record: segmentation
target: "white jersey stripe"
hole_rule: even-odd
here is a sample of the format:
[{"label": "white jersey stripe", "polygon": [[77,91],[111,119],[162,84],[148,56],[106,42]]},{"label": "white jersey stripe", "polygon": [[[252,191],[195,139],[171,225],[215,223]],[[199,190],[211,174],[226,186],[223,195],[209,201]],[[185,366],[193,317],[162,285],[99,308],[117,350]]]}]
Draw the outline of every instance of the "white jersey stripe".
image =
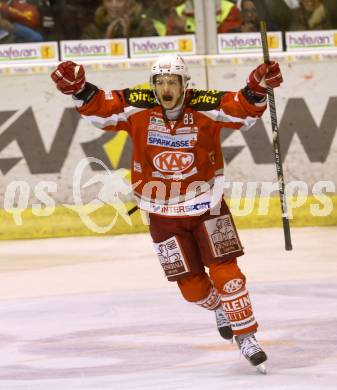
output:
[{"label": "white jersey stripe", "polygon": [[[241,129],[245,129],[250,127],[255,124],[258,118],[254,117],[247,116],[246,118],[241,118],[232,116],[224,113],[224,112],[221,108],[220,110],[200,111],[199,112],[206,116],[215,121],[223,122],[224,124],[229,123],[238,123],[243,125],[239,128]],[[265,104],[264,102],[263,105]]]},{"label": "white jersey stripe", "polygon": [[[108,126],[116,126],[120,122],[126,122],[130,116],[142,111],[146,108],[140,108],[129,106],[125,107],[123,112],[106,117],[82,115],[82,119],[83,118],[91,123],[96,127],[102,129]],[[78,99],[74,99],[74,104],[75,102],[76,107],[81,107],[84,102]]]},{"label": "white jersey stripe", "polygon": [[123,113],[119,114],[114,114],[110,116],[105,118],[97,116],[82,116],[84,119],[90,122],[96,127],[102,129],[108,126],[116,126],[118,122],[123,122],[127,121],[127,119]]}]

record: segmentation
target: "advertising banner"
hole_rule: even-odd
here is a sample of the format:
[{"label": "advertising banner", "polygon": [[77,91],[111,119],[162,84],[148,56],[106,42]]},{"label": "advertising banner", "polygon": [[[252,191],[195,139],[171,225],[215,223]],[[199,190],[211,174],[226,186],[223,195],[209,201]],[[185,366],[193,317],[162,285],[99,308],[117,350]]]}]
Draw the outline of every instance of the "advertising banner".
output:
[{"label": "advertising banner", "polygon": [[333,49],[337,50],[337,30],[324,30],[320,31],[306,31],[286,32],[286,41],[287,51],[296,50],[312,50]]},{"label": "advertising banner", "polygon": [[[261,52],[262,47],[262,43],[260,33],[227,33],[223,34],[218,34],[218,54],[225,54],[257,52]],[[283,50],[282,36],[282,32],[268,32],[267,36],[269,49],[272,52],[279,52]]]},{"label": "advertising banner", "polygon": [[57,42],[44,42],[42,43],[33,43],[11,44],[4,44],[0,45],[0,64],[14,64],[35,63],[44,64],[42,63],[58,61],[58,47]]},{"label": "advertising banner", "polygon": [[129,40],[130,48],[130,58],[141,57],[145,57],[158,56],[158,54],[162,54],[179,53],[183,55],[192,55],[196,54],[196,48],[195,35],[188,35],[172,36],[158,37],[132,38]]},{"label": "advertising banner", "polygon": [[128,56],[127,43],[127,39],[104,39],[102,40],[95,40],[65,41],[60,41],[61,56],[61,60],[84,61],[94,61],[118,59],[127,58]]}]

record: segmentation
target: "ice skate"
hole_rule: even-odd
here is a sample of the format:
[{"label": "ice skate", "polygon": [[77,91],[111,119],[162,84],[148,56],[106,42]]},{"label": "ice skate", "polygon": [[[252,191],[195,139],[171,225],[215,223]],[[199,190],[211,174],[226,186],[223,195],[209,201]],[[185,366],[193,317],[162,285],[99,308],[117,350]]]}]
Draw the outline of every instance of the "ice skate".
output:
[{"label": "ice skate", "polygon": [[265,374],[267,373],[264,363],[267,359],[267,355],[262,349],[257,342],[253,333],[250,333],[245,335],[239,336],[235,336],[235,339],[242,354],[260,373]]},{"label": "ice skate", "polygon": [[228,320],[226,315],[222,307],[222,305],[220,305],[215,311],[216,321],[218,330],[222,338],[226,339],[227,340],[232,340],[233,338],[233,332],[229,321]]}]

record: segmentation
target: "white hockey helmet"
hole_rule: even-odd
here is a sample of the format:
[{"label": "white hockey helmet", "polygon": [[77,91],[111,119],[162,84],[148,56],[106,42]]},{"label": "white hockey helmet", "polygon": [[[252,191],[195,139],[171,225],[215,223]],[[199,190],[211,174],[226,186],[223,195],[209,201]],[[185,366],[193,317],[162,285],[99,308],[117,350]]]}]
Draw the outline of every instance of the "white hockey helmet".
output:
[{"label": "white hockey helmet", "polygon": [[155,76],[160,75],[168,74],[181,76],[182,83],[184,90],[187,88],[190,77],[186,64],[182,57],[178,54],[173,54],[171,55],[164,55],[158,58],[153,65],[151,69],[150,80],[150,84],[152,88],[154,88],[155,80]]}]

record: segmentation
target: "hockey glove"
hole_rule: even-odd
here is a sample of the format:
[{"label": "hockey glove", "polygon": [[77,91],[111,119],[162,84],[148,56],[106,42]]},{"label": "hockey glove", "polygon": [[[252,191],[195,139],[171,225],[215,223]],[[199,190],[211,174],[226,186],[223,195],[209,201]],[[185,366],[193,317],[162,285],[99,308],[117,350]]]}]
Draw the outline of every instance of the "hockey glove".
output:
[{"label": "hockey glove", "polygon": [[267,86],[274,88],[279,87],[283,80],[280,68],[278,62],[272,61],[268,64],[262,64],[252,71],[249,76],[247,80],[247,86],[256,96],[261,97],[265,97],[267,93]]},{"label": "hockey glove", "polygon": [[52,72],[51,76],[52,80],[56,83],[57,88],[63,93],[69,95],[77,94],[83,90],[86,82],[85,77],[85,72],[83,66],[75,63],[71,61],[66,61],[59,64],[56,70]]}]

